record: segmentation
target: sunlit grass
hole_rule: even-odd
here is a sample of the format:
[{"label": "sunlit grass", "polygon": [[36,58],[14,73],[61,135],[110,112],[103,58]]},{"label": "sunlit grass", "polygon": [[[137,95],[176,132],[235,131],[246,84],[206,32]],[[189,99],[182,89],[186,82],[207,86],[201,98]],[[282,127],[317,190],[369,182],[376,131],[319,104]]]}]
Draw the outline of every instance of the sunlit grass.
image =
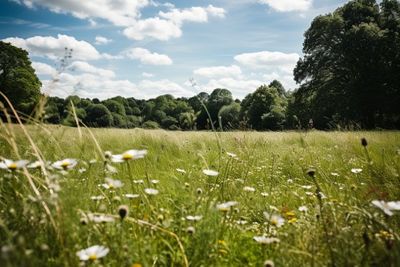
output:
[{"label": "sunlit grass", "polygon": [[[400,211],[396,209],[397,201],[391,206],[383,202],[373,205],[373,200],[400,201],[400,132],[269,132],[265,133],[247,132],[214,133],[208,132],[169,132],[160,130],[80,129],[55,126],[30,126],[27,129],[43,157],[46,175],[40,167],[33,169],[0,170],[1,218],[0,222],[1,266],[78,266],[80,261],[87,265],[120,266],[256,266],[273,263],[277,266],[361,266],[372,265],[387,266],[400,264],[400,248],[399,241]],[[17,125],[3,125],[0,156],[13,160],[38,160],[31,145]],[[40,197],[35,195],[28,183],[24,172],[29,172],[40,191]],[[14,133],[20,159],[11,145],[4,127]],[[43,202],[49,207],[55,226],[50,223],[49,216],[43,209]],[[364,148],[360,139],[365,137],[368,143]],[[68,165],[63,162],[53,163],[68,158]],[[113,163],[113,158],[123,159]]]}]

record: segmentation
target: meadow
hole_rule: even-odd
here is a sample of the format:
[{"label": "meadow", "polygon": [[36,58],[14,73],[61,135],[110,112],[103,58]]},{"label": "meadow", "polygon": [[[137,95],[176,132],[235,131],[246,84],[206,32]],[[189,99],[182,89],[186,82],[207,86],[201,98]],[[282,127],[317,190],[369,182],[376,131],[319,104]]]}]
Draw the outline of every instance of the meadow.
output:
[{"label": "meadow", "polygon": [[4,159],[0,166],[0,266],[282,266],[400,266],[400,133],[387,131],[355,132],[182,132],[178,131],[70,128],[61,126],[29,125],[22,128],[18,125],[1,124],[0,156]]}]

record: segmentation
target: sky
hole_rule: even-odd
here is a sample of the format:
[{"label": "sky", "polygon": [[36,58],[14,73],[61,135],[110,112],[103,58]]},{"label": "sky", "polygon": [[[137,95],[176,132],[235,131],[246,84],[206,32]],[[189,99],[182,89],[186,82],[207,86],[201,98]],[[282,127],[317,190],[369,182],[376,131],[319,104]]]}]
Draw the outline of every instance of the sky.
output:
[{"label": "sky", "polygon": [[[147,99],[170,93],[176,97],[191,97],[203,91],[210,93],[214,88],[225,88],[231,91],[234,97],[241,99],[264,84],[268,84],[275,79],[279,80],[287,90],[293,90],[297,86],[293,79],[293,69],[302,54],[303,35],[317,15],[330,13],[348,1],[341,0],[179,0],[175,1],[151,0],[0,0],[0,39],[28,51],[34,68],[42,83],[42,92],[54,96],[65,97],[76,94],[81,97],[105,99],[115,96],[133,97],[139,99]],[[66,57],[65,65],[61,62]]]}]

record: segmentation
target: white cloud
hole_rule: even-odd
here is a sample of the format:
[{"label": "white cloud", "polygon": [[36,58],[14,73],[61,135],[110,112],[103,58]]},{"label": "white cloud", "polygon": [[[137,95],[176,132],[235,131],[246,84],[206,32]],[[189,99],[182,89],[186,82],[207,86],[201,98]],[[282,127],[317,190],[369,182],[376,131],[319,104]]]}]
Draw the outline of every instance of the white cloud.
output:
[{"label": "white cloud", "polygon": [[274,80],[276,80],[280,81],[286,90],[292,90],[296,88],[296,84],[294,80],[293,75],[290,75],[282,73],[280,74],[276,72],[272,72],[272,73],[265,74],[262,76],[263,78],[267,83],[268,84]]},{"label": "white cloud", "polygon": [[203,23],[208,21],[208,15],[213,16],[221,18],[225,18],[225,9],[216,7],[210,5],[206,8],[202,7],[193,7],[185,9],[172,9],[168,12],[164,12],[160,11],[159,16],[163,18],[171,21],[180,26],[184,21],[194,22],[198,22]]},{"label": "white cloud", "polygon": [[192,72],[196,75],[197,75],[208,78],[228,77],[233,76],[231,77],[236,77],[241,76],[242,72],[239,66],[235,65],[232,65],[232,66],[225,67],[227,66],[222,66],[206,67],[197,69]]},{"label": "white cloud", "polygon": [[246,53],[240,54],[234,57],[236,61],[245,66],[256,69],[262,69],[262,68],[271,70],[276,68],[287,73],[291,73],[297,62],[300,57],[297,53],[291,53],[287,54],[287,53],[278,52],[262,51],[263,52],[250,53]]},{"label": "white cloud", "polygon": [[142,72],[142,76],[146,78],[149,78],[154,77],[154,74],[145,72]]},{"label": "white cloud", "polygon": [[140,15],[140,9],[150,4],[149,0],[100,0],[92,1],[88,0],[84,1],[80,0],[13,0],[30,8],[37,6],[45,7],[53,12],[58,13],[71,14],[75,17],[82,19],[89,19],[98,18],[107,20],[117,26],[127,26],[132,24]]},{"label": "white cloud", "polygon": [[104,45],[112,42],[112,39],[109,39],[105,37],[101,36],[96,36],[95,39],[95,44],[100,45]]},{"label": "white cloud", "polygon": [[213,79],[209,80],[202,88],[209,92],[216,88],[225,88],[231,91],[235,98],[236,97],[242,98],[244,97],[249,93],[250,93],[254,92],[257,88],[265,83],[266,82],[255,79],[240,79],[229,77],[225,77],[227,78]]},{"label": "white cloud", "polygon": [[103,56],[88,42],[82,40],[80,41],[71,36],[59,34],[58,33],[57,38],[50,36],[36,36],[29,38],[25,39],[17,37],[3,39],[4,42],[8,42],[16,46],[26,50],[33,56],[46,57],[55,60],[63,58],[66,54],[66,48],[72,49],[72,58],[79,60],[94,60],[99,59]]},{"label": "white cloud", "polygon": [[171,21],[162,19],[156,17],[154,18],[149,18],[144,20],[140,20],[136,22],[130,27],[124,29],[123,34],[130,39],[137,40],[142,40],[147,37],[149,37],[160,40],[168,40],[172,38],[179,38],[182,34],[180,27]]},{"label": "white cloud", "polygon": [[54,76],[57,72],[57,70],[53,67],[47,64],[39,62],[32,62],[32,67],[34,68],[37,75],[45,75]]},{"label": "white cloud", "polygon": [[273,9],[279,12],[303,11],[306,11],[312,7],[312,4],[313,0],[258,0],[259,3],[266,4],[270,6]]},{"label": "white cloud", "polygon": [[163,80],[154,81],[148,80],[142,80],[138,85],[142,93],[145,98],[154,97],[165,94],[170,94],[176,96],[183,96],[187,97],[192,96],[195,94],[191,91],[186,89],[180,85],[167,79],[163,79]]},{"label": "white cloud", "polygon": [[174,62],[166,55],[155,53],[153,53],[146,49],[142,48],[133,48],[125,52],[126,56],[132,59],[139,59],[143,64],[154,65],[170,65]]},{"label": "white cloud", "polygon": [[105,77],[108,78],[113,78],[115,77],[115,73],[113,71],[101,68],[98,68],[86,62],[82,61],[75,61],[71,63],[67,68],[69,71],[73,71],[87,73]]}]

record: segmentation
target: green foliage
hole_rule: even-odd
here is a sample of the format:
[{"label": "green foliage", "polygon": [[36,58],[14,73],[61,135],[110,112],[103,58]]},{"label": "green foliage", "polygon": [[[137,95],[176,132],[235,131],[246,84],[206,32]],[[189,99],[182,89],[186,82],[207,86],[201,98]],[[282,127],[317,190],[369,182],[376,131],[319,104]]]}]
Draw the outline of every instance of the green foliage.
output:
[{"label": "green foliage", "polygon": [[113,122],[113,117],[111,113],[107,108],[107,107],[102,104],[91,104],[87,109],[87,115],[85,121],[86,124],[93,127],[108,127],[112,126]]},{"label": "green foliage", "polygon": [[148,120],[149,121],[145,121],[142,125],[143,128],[146,129],[157,129],[159,128],[159,124],[158,123],[154,121]]},{"label": "green foliage", "polygon": [[240,111],[240,104],[235,102],[231,104],[223,106],[220,110],[218,114],[218,118],[220,116],[223,129],[226,130],[238,129],[239,125]]}]

